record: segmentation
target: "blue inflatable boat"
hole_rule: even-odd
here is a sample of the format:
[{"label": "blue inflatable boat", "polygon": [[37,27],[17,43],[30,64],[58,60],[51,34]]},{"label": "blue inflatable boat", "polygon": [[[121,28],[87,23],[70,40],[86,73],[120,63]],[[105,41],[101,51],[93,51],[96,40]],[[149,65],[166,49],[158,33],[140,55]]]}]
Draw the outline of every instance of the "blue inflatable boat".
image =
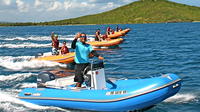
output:
[{"label": "blue inflatable boat", "polygon": [[85,110],[104,111],[120,111],[137,110],[149,107],[156,104],[161,102],[166,99],[176,94],[180,90],[181,86],[181,79],[177,75],[173,74],[165,74],[157,77],[141,79],[105,80],[104,69],[102,65],[94,67],[87,71],[85,79],[86,81],[83,88],[74,88],[73,76],[69,75],[65,77],[59,77],[53,73],[47,72],[43,72],[39,74],[37,80],[38,84],[38,88],[27,88],[20,92],[18,96],[19,99],[32,103],[45,106],[54,106],[64,108],[81,109]]}]

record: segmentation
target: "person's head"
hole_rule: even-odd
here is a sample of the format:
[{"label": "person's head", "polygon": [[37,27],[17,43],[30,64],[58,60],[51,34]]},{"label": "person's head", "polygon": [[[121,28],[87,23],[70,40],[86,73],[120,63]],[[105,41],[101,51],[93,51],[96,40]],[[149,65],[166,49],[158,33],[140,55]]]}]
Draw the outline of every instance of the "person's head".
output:
[{"label": "person's head", "polygon": [[87,41],[87,37],[85,33],[81,33],[80,38],[80,42],[85,43]]},{"label": "person's head", "polygon": [[54,34],[54,38],[57,39],[58,39],[58,35],[56,34]]},{"label": "person's head", "polygon": [[63,45],[66,45],[66,41],[63,41]]}]

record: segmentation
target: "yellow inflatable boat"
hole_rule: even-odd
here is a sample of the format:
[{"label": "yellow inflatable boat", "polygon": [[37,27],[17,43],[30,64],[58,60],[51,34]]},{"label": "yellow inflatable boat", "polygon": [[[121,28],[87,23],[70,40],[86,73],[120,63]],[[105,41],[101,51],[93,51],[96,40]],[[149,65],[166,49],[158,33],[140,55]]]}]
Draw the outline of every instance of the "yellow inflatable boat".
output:
[{"label": "yellow inflatable boat", "polygon": [[125,29],[121,31],[116,32],[113,34],[108,35],[108,38],[114,39],[118,37],[126,35],[130,30],[130,28],[126,28],[128,29]]},{"label": "yellow inflatable boat", "polygon": [[122,38],[117,38],[119,39],[114,39],[103,41],[92,41],[87,43],[89,44],[96,47],[109,47],[118,45],[122,43],[124,39]]},{"label": "yellow inflatable boat", "polygon": [[43,56],[36,58],[34,59],[39,60],[51,61],[55,62],[67,64],[74,62],[74,60],[75,52],[71,52],[63,55],[57,55]]}]

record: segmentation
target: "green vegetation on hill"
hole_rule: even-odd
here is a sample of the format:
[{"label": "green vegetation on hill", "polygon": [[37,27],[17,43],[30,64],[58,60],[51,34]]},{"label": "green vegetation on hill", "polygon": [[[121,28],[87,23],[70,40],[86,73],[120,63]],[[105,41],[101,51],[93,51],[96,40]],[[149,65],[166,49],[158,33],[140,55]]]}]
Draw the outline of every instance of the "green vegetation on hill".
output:
[{"label": "green vegetation on hill", "polygon": [[136,2],[134,2],[129,4],[109,11],[97,14],[84,16],[76,18],[68,19],[57,21],[48,22],[36,23],[20,23],[10,24],[13,25],[59,25],[80,24],[119,24],[140,23],[151,23],[172,22],[187,22],[200,21],[200,7],[188,6],[189,5],[180,4],[172,2],[165,0],[140,0]]}]

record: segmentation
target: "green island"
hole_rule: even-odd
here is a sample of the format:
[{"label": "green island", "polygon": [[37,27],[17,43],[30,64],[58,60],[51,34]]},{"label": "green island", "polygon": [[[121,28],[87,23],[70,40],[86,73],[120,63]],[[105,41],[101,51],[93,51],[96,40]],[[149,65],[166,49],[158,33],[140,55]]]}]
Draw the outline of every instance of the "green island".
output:
[{"label": "green island", "polygon": [[85,24],[83,25],[96,24],[127,24],[148,23],[161,23],[182,22],[200,22],[200,7],[190,6],[173,2],[165,0],[138,0],[140,1],[133,2],[127,5],[125,5],[109,11],[97,14],[84,16],[76,18],[67,19],[55,21],[45,22],[34,23],[30,22],[24,23],[0,23],[0,26],[20,26],[41,25],[80,25]]}]

